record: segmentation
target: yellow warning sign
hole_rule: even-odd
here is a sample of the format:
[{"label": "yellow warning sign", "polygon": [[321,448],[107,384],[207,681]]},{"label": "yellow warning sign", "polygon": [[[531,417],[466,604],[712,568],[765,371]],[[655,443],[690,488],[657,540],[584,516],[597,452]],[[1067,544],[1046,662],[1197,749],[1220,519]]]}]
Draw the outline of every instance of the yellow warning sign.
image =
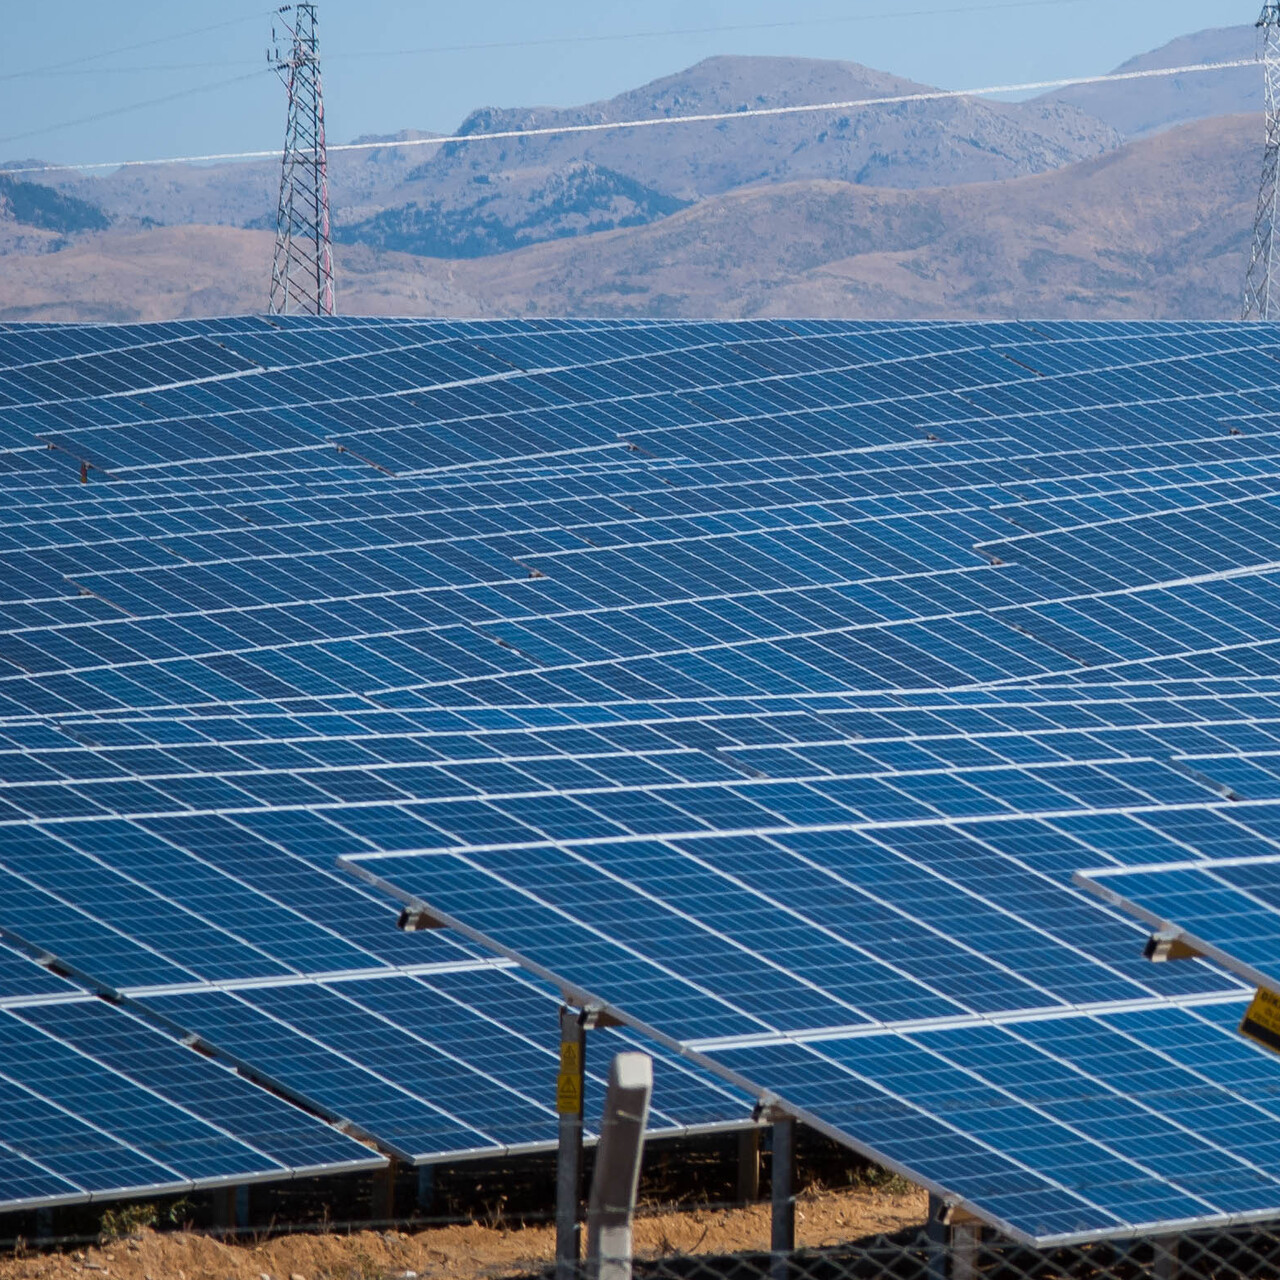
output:
[{"label": "yellow warning sign", "polygon": [[1280,1053],[1280,996],[1264,988],[1259,988],[1245,1014],[1239,1029],[1242,1034],[1274,1052]]},{"label": "yellow warning sign", "polygon": [[570,1041],[564,1041],[560,1047],[560,1066],[557,1082],[557,1111],[561,1114],[581,1114],[583,1109],[582,1079],[583,1065],[580,1045]]}]

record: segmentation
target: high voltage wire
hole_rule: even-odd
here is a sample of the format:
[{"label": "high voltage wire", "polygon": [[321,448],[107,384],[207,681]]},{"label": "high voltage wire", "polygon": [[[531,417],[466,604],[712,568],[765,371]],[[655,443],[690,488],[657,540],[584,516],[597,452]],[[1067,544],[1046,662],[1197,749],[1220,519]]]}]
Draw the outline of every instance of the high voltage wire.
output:
[{"label": "high voltage wire", "polygon": [[[352,143],[328,146],[328,154],[401,148],[423,147],[584,134],[819,113],[1019,93],[1041,92],[1100,84],[1134,82],[1258,66],[1256,58],[1168,67],[957,90],[929,90],[904,94],[830,102],[703,113],[632,120],[564,125],[375,142]],[[58,171],[85,171],[278,158],[278,149],[150,159],[17,167],[0,170],[4,174],[34,174]]]},{"label": "high voltage wire", "polygon": [[[94,123],[100,120],[153,106],[164,104],[194,95],[213,91],[272,74],[270,67],[263,67],[252,72],[216,82],[184,89],[152,99],[115,108],[96,111],[90,115],[14,135],[0,137],[0,145],[24,140],[84,124]],[[92,166],[60,166],[76,168]],[[4,172],[14,172],[14,170],[0,170]]]},{"label": "high voltage wire", "polygon": [[0,82],[4,82],[54,73],[59,73],[86,63],[184,39],[253,22],[262,21],[273,14],[274,10],[265,10],[233,19],[173,34],[89,54],[70,60],[0,75]]}]

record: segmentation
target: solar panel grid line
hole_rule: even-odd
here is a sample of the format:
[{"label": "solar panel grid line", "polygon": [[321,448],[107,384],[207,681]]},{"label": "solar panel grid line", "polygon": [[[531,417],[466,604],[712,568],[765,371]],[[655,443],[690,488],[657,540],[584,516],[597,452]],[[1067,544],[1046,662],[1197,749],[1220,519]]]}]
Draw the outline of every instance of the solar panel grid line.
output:
[{"label": "solar panel grid line", "polygon": [[[136,928],[129,934],[119,927],[122,922],[118,914],[108,909],[108,904],[100,904],[95,912],[71,899],[52,890],[57,881],[46,877],[43,881],[32,875],[13,875],[14,879],[59,902],[70,912],[86,921],[90,928],[102,931],[154,957],[163,968],[178,971],[187,968],[189,981],[199,980],[200,975],[190,970],[191,958],[188,954],[180,959],[147,940]],[[360,943],[348,938],[341,938],[331,929],[295,910],[291,913],[300,920],[305,918],[309,927],[321,936],[333,937],[340,941],[343,952],[355,955],[365,955],[374,962],[380,958],[369,953]],[[280,958],[278,946],[276,952],[245,948],[263,959],[280,974],[300,972],[295,966]],[[227,877],[240,885],[245,892],[255,894],[277,911],[283,908],[278,898],[269,896],[239,877]],[[304,868],[321,882],[340,883],[324,868],[312,868],[310,864],[299,862],[299,870]],[[34,943],[11,931],[8,936],[30,953],[41,951]],[[89,975],[93,986],[100,986],[104,974]],[[116,871],[108,861],[102,866],[114,875]],[[58,960],[67,964],[70,958],[64,954]],[[115,984],[107,983],[108,990],[115,992]],[[191,909],[183,907],[189,915]]]},{"label": "solar panel grid line", "polygon": [[[1117,979],[1130,983],[1134,982],[1132,976],[1122,974],[1111,965],[1096,956],[1089,956],[1082,948],[1066,939],[1043,928],[1035,923],[987,896],[976,893],[973,889],[944,874],[939,868],[925,864],[919,864],[926,873],[950,884],[952,888],[982,904],[986,908],[995,912],[1006,914],[1021,926],[1041,935],[1056,946],[1098,965]],[[1056,885],[1053,878],[1002,852],[989,845],[984,845],[989,851],[1006,859],[1034,876],[1048,887]],[[821,869],[819,864],[813,859],[804,859],[815,869]],[[980,834],[965,833],[970,838],[982,843]],[[1045,990],[1048,995],[1053,993],[1047,988],[1042,988],[1033,983],[1032,987]],[[1072,1003],[1061,997],[1056,997],[1066,1004]],[[927,926],[929,922],[921,922]],[[956,939],[948,939],[954,943]]]},{"label": "solar panel grid line", "polygon": [[[774,843],[779,850],[819,875],[830,878],[833,883],[864,895],[888,914],[895,915],[944,940],[954,947],[1022,982],[1051,999],[1061,999],[1051,991],[959,939],[899,906],[891,900],[814,859]],[[744,880],[698,858],[684,846],[681,855],[743,891],[754,894],[780,913],[803,923],[816,933],[829,937],[839,945],[852,947],[868,958],[888,963],[848,936],[817,922],[754,888]],[[988,909],[999,910],[995,905],[931,867],[919,866],[928,875],[935,876],[958,892],[979,902]],[[955,994],[945,995],[940,988],[933,988],[918,975],[905,968],[889,964],[891,968],[940,997],[964,1005]],[[1007,912],[1010,919],[1037,932],[1044,932],[1011,912]],[[1045,933],[1045,938],[1060,945],[1060,940]],[[882,845],[889,853],[898,853],[890,847]],[[804,1029],[792,1028],[802,1034]]]},{"label": "solar panel grid line", "polygon": [[709,1053],[725,1050],[785,1044],[805,1044],[968,1029],[976,1027],[1000,1027],[1010,1023],[1027,1024],[1068,1020],[1082,1016],[1105,1017],[1118,1014],[1173,1009],[1184,1011],[1201,1008],[1238,1007],[1248,994],[1240,988],[1217,993],[1178,997],[1158,996],[1129,1000],[1103,1001],[1071,1006],[1053,1006],[1002,1013],[998,1012],[845,1026],[808,1031],[789,1031],[691,1040],[684,1042],[691,1051]]},{"label": "solar panel grid line", "polygon": [[[752,888],[737,878],[717,869],[712,869],[722,876],[726,882],[735,885],[739,890],[753,894],[774,906],[779,913],[792,916],[803,921],[816,932],[829,936],[841,946],[851,947],[867,956],[865,948],[860,947],[855,941],[844,935],[835,933],[810,920],[805,919],[799,912],[793,911],[779,902],[773,902],[764,894]],[[896,912],[901,914],[904,918],[908,918],[908,913],[902,911],[886,900],[870,892],[863,886],[856,886],[848,880],[838,876],[834,872],[808,861],[810,867],[822,874],[828,875],[834,883],[843,883],[848,887],[857,889],[892,914]],[[926,982],[917,974],[912,974],[909,970],[900,967],[882,957],[871,957],[879,964],[922,987],[930,990],[930,984]],[[542,898],[529,888],[521,886],[517,891],[528,896],[544,908],[553,909],[553,905],[546,898]],[[621,883],[627,883],[622,878],[602,867],[596,867],[595,869]],[[740,940],[721,934],[722,940],[741,949],[744,945]],[[958,949],[968,951],[972,954],[977,954],[963,943],[949,939]],[[516,889],[516,887],[491,871],[487,873],[510,888]],[[662,905],[674,913],[679,910],[670,903],[660,899]],[[963,1004],[962,1000],[958,1000],[954,994],[944,997],[948,1002]],[[686,851],[684,855],[692,861],[697,862],[697,856]],[[942,992],[934,988],[934,994],[942,998]],[[628,886],[638,893],[643,892],[633,886]],[[572,850],[560,850],[572,856]],[[933,929],[926,922],[923,927]],[[388,865],[394,867],[395,863],[391,861]],[[790,974],[790,977],[794,978],[798,975]],[[994,963],[988,959],[985,963]],[[1053,994],[1046,990],[1045,994]],[[371,863],[377,859],[370,859]],[[998,962],[994,964],[999,968]],[[644,895],[652,898],[652,895]]]},{"label": "solar panel grid line", "polygon": [[[626,727],[659,728],[692,717],[700,723],[729,725],[765,712],[787,740],[812,746],[841,745],[851,739],[832,722],[811,719],[871,705],[881,708],[872,720],[861,720],[854,740],[872,742],[948,740],[957,732],[949,720],[933,718],[913,729],[911,719],[899,726],[902,717],[965,711],[965,724],[974,724],[968,708],[982,708],[981,726],[963,731],[979,738],[1006,738],[1026,733],[1026,725],[997,719],[990,708],[1016,712],[1044,706],[1120,718],[1111,726],[1105,718],[1089,721],[1097,727],[1128,727],[1136,723],[1169,726],[1253,726],[1280,720],[1280,681],[1274,681],[1270,702],[1253,691],[1233,687],[1215,695],[1157,693],[1148,688],[1099,693],[1073,685],[903,694],[821,693],[804,696],[804,708],[792,697],[761,693],[749,700],[721,699],[693,707],[677,702],[670,712],[626,702],[617,708],[568,702],[542,705],[538,711],[552,715],[569,709],[580,714],[539,726],[541,752],[530,751],[529,730],[522,725],[468,725],[462,733],[455,712],[429,710],[407,722],[406,713],[379,709],[361,718],[352,713],[329,712],[301,719],[276,712],[217,716],[181,714],[178,722],[200,727],[197,741],[216,741],[231,747],[263,743],[263,735],[254,724],[265,721],[271,728],[270,740],[287,744],[323,740],[349,743],[376,742],[390,736],[379,726],[383,721],[424,742],[440,741],[473,747],[477,754],[454,759],[483,758],[513,738],[529,755],[560,754],[553,737],[567,728],[574,736],[582,729],[618,727],[621,709]],[[149,725],[156,718],[133,710],[105,721],[92,714],[66,718],[59,726],[71,735],[22,746],[24,753],[41,759],[84,750],[76,734],[98,732],[105,726]],[[597,736],[595,750],[572,752],[585,758],[609,755],[622,749]],[[1052,735],[1075,730],[1041,717],[1036,732]],[[659,752],[685,749],[662,735],[651,740]],[[24,720],[0,717],[0,729],[19,730]],[[160,751],[162,746],[132,738],[131,743]],[[45,721],[29,717],[24,723],[44,730]],[[502,754],[518,759],[521,753],[503,750]],[[286,722],[292,732],[278,731]],[[824,731],[812,737],[814,725]]]},{"label": "solar panel grid line", "polygon": [[[1261,566],[1234,569],[1215,574],[1201,575],[1179,580],[1177,585],[1184,585],[1233,580],[1274,569],[1274,565],[1269,563]],[[1142,592],[1168,589],[1169,583],[1154,583],[1110,593],[1115,596],[1131,595]],[[910,581],[910,575],[898,575],[872,581]],[[761,596],[784,595],[792,588],[780,588],[770,592],[761,592]],[[697,599],[734,599],[733,593],[716,597],[693,597]],[[305,602],[309,604],[322,604],[333,598],[321,597]],[[372,592],[345,598],[372,598]],[[1068,596],[1063,598],[1063,602],[1076,598],[1088,598],[1083,596],[1075,597]],[[607,609],[601,608],[590,612],[607,613]],[[965,569],[958,571],[963,573],[976,571],[976,569]],[[263,609],[274,606],[262,605]],[[21,634],[20,630],[11,634]],[[748,593],[740,593],[745,597]],[[175,617],[183,616],[177,613]]]},{"label": "solar panel grid line", "polygon": [[[475,959],[417,965],[387,965],[375,968],[310,973],[291,975],[251,977],[146,986],[121,986],[118,993],[127,999],[140,1000],[159,996],[221,991],[225,992],[246,991],[317,983],[327,985],[383,979],[428,977],[441,974],[489,970],[514,971],[516,967],[512,962],[492,957],[479,957]],[[47,999],[34,1003],[49,1003]]]}]

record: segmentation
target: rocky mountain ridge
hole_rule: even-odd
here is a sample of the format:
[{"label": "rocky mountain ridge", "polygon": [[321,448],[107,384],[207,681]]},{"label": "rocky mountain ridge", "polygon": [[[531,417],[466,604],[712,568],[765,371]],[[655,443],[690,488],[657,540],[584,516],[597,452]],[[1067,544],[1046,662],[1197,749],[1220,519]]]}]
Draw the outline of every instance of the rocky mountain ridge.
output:
[{"label": "rocky mountain ridge", "polygon": [[[588,314],[712,317],[731,316],[1234,318],[1238,313],[1255,197],[1256,117],[1238,116],[1180,126],[1067,169],[997,182],[905,191],[821,179],[747,187],[704,201],[651,225],[538,244],[509,254],[449,261],[353,245],[339,252],[339,308],[346,313],[469,316]],[[0,255],[0,320],[154,319],[263,310],[273,236],[268,232],[230,228],[178,227],[98,233],[59,253]]]}]

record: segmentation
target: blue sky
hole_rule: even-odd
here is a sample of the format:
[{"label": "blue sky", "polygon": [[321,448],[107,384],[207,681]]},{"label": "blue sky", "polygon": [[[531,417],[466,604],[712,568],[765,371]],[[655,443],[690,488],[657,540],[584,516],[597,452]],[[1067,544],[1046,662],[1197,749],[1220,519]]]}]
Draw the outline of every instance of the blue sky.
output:
[{"label": "blue sky", "polygon": [[[476,106],[568,105],[610,96],[715,54],[784,54],[848,59],[951,88],[1104,72],[1133,55],[1189,31],[1255,21],[1259,0],[733,0],[565,1],[555,4],[508,0],[461,3],[432,0],[320,0],[322,47],[331,142],[410,127],[448,131]],[[56,5],[7,0],[0,43],[0,160],[31,157],[67,162],[104,161],[275,147],[282,129],[281,92],[262,68],[273,6],[251,0],[63,0]],[[475,46],[536,41],[521,48]],[[766,29],[723,29],[782,23]]]}]

